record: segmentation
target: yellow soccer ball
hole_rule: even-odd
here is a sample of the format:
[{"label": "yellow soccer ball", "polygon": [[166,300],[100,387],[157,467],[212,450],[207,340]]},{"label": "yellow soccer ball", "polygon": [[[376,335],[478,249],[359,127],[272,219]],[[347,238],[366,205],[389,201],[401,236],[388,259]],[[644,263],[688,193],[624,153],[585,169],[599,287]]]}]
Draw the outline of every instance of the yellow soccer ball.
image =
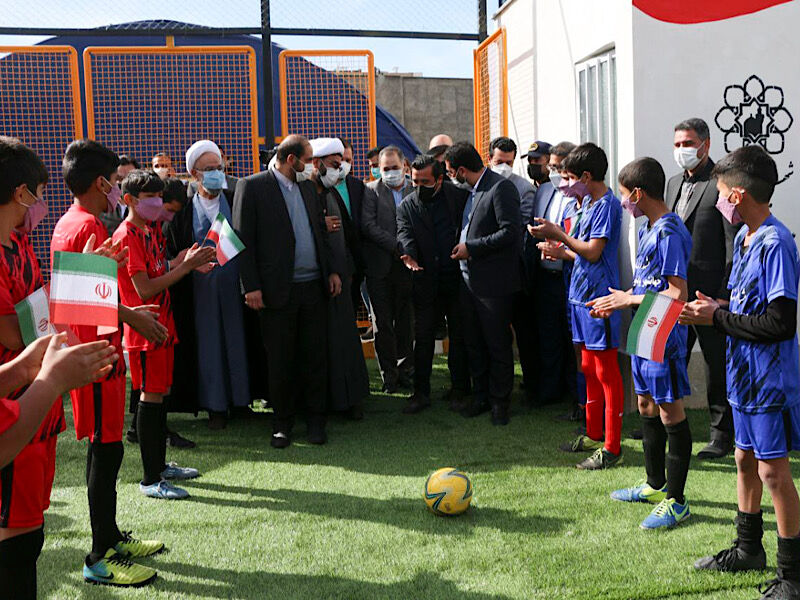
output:
[{"label": "yellow soccer ball", "polygon": [[434,513],[441,516],[449,516],[461,514],[469,507],[473,494],[473,487],[470,480],[465,473],[451,467],[447,467],[438,470],[429,476],[425,484],[423,498],[428,508]]}]

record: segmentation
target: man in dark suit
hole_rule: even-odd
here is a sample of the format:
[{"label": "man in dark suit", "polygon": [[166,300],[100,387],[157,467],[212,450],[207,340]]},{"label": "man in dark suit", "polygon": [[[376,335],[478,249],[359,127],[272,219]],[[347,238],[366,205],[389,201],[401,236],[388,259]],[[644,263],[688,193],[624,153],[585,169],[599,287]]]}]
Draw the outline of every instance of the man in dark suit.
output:
[{"label": "man in dark suit", "polygon": [[323,444],[328,440],[325,431],[325,406],[327,391],[327,296],[337,296],[341,291],[339,267],[332,262],[322,205],[310,177],[313,172],[311,145],[305,137],[291,134],[278,146],[275,168],[239,180],[235,193],[233,218],[234,226],[245,246],[240,261],[241,280],[247,307],[259,311],[267,353],[270,399],[274,410],[272,446],[280,449],[289,446],[296,405],[304,405],[307,416],[309,443]]},{"label": "man in dark suit", "polygon": [[461,291],[465,336],[473,382],[473,403],[464,412],[464,416],[476,416],[491,408],[493,425],[506,425],[509,420],[509,403],[513,385],[514,365],[511,330],[512,296],[521,287],[519,264],[522,226],[519,193],[512,182],[485,168],[477,150],[467,142],[459,142],[447,150],[445,157],[447,172],[452,181],[470,193],[463,212],[459,242],[453,249],[451,257],[459,261],[462,276]]},{"label": "man in dark suit", "polygon": [[441,315],[446,315],[449,339],[448,362],[451,379],[451,389],[448,396],[452,410],[463,410],[463,400],[470,387],[469,367],[464,344],[459,301],[460,266],[450,255],[459,231],[464,207],[468,194],[450,183],[444,181],[444,167],[433,156],[425,154],[417,156],[412,165],[412,178],[415,188],[403,201],[397,210],[397,237],[403,253],[401,259],[412,274],[412,294],[414,313],[414,392],[403,411],[407,414],[417,413],[430,405],[430,382],[437,324]]},{"label": "man in dark suit", "polygon": [[354,157],[352,143],[343,138],[339,138],[344,146],[344,152],[341,167],[344,177],[334,186],[343,202],[352,225],[352,231],[345,230],[349,248],[353,256],[355,269],[352,278],[351,293],[354,310],[358,308],[361,302],[361,286],[364,279],[365,266],[361,246],[361,223],[363,200],[365,185],[362,181],[351,174]]},{"label": "man in dark suit", "polygon": [[365,260],[367,283],[374,319],[375,347],[385,391],[395,394],[400,386],[409,388],[412,365],[411,284],[410,272],[400,258],[402,252],[398,243],[396,212],[403,198],[412,192],[412,186],[406,183],[403,164],[404,158],[402,151],[397,146],[387,146],[380,151],[379,158],[380,179],[367,184],[363,201],[362,215],[363,255]]},{"label": "man in dark suit", "polygon": [[[674,129],[674,158],[683,171],[669,179],[666,189],[666,200],[669,208],[680,216],[692,235],[693,245],[688,266],[688,285],[689,299],[694,300],[698,290],[714,298],[728,298],[727,277],[732,262],[733,242],[738,227],[728,224],[715,206],[718,199],[716,179],[710,176],[714,165],[709,155],[710,139],[708,126],[702,119],[692,118],[677,124]],[[689,328],[687,362],[697,338],[706,366],[707,396],[711,420],[710,443],[697,454],[699,459],[718,458],[729,453],[733,448],[734,436],[731,408],[728,402],[725,375],[726,344],[725,336],[714,327],[698,326]]]}]

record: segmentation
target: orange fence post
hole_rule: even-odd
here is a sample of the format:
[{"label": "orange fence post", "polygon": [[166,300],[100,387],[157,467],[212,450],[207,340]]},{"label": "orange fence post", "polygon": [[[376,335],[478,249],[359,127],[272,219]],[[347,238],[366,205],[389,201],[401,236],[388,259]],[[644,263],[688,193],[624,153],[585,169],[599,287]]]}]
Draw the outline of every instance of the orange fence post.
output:
[{"label": "orange fence post", "polygon": [[61,177],[61,165],[65,149],[70,142],[83,136],[77,52],[70,46],[38,46],[0,46],[0,134],[19,138],[42,158],[49,173],[49,181],[44,196],[49,208],[48,215],[30,236],[36,254],[40,262],[45,280],[50,280],[50,238],[55,224],[72,202],[72,196]]},{"label": "orange fence post", "polygon": [[474,105],[475,145],[483,159],[487,159],[490,140],[498,136],[508,135],[508,109],[507,56],[505,28],[500,28],[482,43],[474,52]]}]

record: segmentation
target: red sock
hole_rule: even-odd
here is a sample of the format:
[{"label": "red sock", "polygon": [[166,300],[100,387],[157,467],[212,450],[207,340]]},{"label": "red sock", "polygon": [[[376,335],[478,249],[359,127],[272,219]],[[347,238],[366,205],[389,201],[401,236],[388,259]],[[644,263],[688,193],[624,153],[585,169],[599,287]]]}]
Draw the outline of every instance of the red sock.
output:
[{"label": "red sock", "polygon": [[620,454],[622,418],[624,399],[623,383],[617,356],[617,349],[609,349],[607,350],[593,352],[595,359],[595,373],[601,384],[605,401],[605,449],[615,454]]},{"label": "red sock", "polygon": [[604,396],[603,388],[600,381],[597,376],[595,365],[594,351],[588,350],[582,347],[581,354],[583,371],[586,381],[586,404],[585,411],[587,436],[594,440],[598,441],[602,439],[603,431],[603,418]]}]

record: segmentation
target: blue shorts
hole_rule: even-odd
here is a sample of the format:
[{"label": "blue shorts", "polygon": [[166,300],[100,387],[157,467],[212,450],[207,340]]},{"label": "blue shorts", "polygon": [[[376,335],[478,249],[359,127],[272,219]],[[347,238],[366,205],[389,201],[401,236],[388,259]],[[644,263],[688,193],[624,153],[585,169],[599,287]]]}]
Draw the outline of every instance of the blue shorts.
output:
[{"label": "blue shorts", "polygon": [[573,343],[584,344],[587,350],[604,350],[618,348],[621,323],[620,313],[616,311],[607,319],[591,318],[589,308],[570,302],[569,308]]},{"label": "blue shorts", "polygon": [[691,394],[691,390],[686,363],[683,357],[666,360],[662,363],[648,360],[638,356],[631,356],[631,362],[632,374],[635,391],[638,395],[650,395],[656,404],[671,403]]},{"label": "blue shorts", "polygon": [[800,450],[800,404],[780,411],[752,414],[742,412],[736,407],[732,407],[735,433],[735,444],[737,448],[746,451],[753,451],[758,460],[767,460],[786,457],[791,449]]}]

